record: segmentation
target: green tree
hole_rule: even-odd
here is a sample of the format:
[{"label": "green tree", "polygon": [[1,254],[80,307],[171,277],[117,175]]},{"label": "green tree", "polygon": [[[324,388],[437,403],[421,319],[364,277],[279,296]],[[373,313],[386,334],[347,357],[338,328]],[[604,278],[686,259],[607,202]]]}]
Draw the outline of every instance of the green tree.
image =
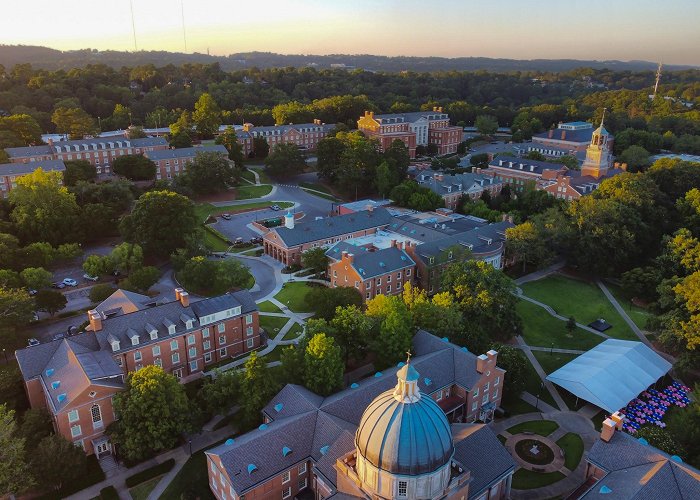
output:
[{"label": "green tree", "polygon": [[201,256],[195,256],[188,260],[178,273],[178,277],[185,287],[196,293],[216,295],[222,294],[234,288],[248,288],[254,285],[251,274],[245,265],[234,259],[229,259],[222,261],[209,260]]},{"label": "green tree", "polygon": [[368,348],[370,340],[370,333],[372,326],[371,321],[364,315],[359,307],[355,305],[341,306],[336,308],[335,314],[330,323],[330,327],[325,333],[333,337],[342,351],[344,361],[347,366],[349,359],[362,360],[364,355]]},{"label": "green tree", "polygon": [[[131,460],[137,460],[151,455],[156,452],[172,448],[177,442],[182,433],[190,430],[189,405],[184,387],[175,377],[165,372],[159,366],[148,365],[141,369],[128,374],[124,391],[114,395],[114,410],[119,419],[108,428],[109,433],[124,455]],[[157,425],[144,425],[144,422],[157,422]]]},{"label": "green tree", "polygon": [[115,269],[129,275],[132,271],[140,269],[143,265],[144,256],[143,251],[140,245],[132,243],[124,242],[115,247],[111,252],[109,258],[109,263],[114,267],[111,270],[106,266],[107,272]]},{"label": "green tree", "polygon": [[26,460],[25,445],[25,439],[17,436],[17,425],[14,419],[15,412],[8,409],[3,403],[0,407],[0,494],[5,495],[22,493],[32,487],[34,483],[30,468]]},{"label": "green tree", "polygon": [[107,256],[93,255],[87,257],[82,266],[83,270],[88,274],[92,276],[98,277],[103,274],[108,274],[115,270],[114,262]]},{"label": "green tree", "polygon": [[192,115],[192,121],[194,122],[197,133],[201,138],[208,139],[214,136],[222,122],[221,110],[212,96],[207,93],[203,93],[195,104],[195,110]]},{"label": "green tree", "polygon": [[176,185],[185,187],[192,190],[195,194],[201,194],[225,191],[237,184],[241,172],[227,159],[222,155],[216,152],[198,152],[196,156],[187,166],[187,170],[175,178]]},{"label": "green tree", "polygon": [[130,273],[129,278],[122,283],[122,288],[142,292],[146,292],[154,285],[158,282],[161,272],[157,267],[151,266],[145,266],[137,269]]},{"label": "green tree", "polygon": [[48,312],[53,317],[55,313],[65,308],[68,301],[62,293],[52,290],[39,290],[34,297],[37,309],[38,310]]},{"label": "green tree", "polygon": [[253,137],[253,146],[254,154],[256,158],[265,158],[268,156],[270,149],[268,142],[262,137]]},{"label": "green tree", "polygon": [[506,370],[505,378],[502,382],[503,390],[503,398],[512,400],[520,397],[520,395],[525,388],[525,384],[528,376],[528,367],[529,363],[521,350],[509,345],[496,344],[491,347],[498,352],[497,366]]},{"label": "green tree", "polygon": [[42,439],[49,436],[53,433],[53,425],[51,416],[45,408],[29,408],[22,416],[22,421],[19,430],[19,436],[24,438],[27,449],[34,450]]},{"label": "green tree", "polygon": [[337,307],[353,305],[361,308],[362,302],[362,298],[359,292],[354,287],[336,287],[332,288],[324,287],[313,287],[307,295],[306,300],[307,304],[313,308],[316,312],[316,317],[325,319],[329,321],[333,318]]},{"label": "green tree", "polygon": [[383,154],[383,158],[387,163],[398,179],[397,183],[406,177],[410,161],[409,150],[403,141],[397,139],[393,141]]},{"label": "green tree", "polygon": [[45,172],[40,168],[31,173],[20,177],[16,180],[18,186],[10,192],[9,197],[10,201],[14,206],[10,216],[21,238],[26,241],[43,241],[54,245],[60,243],[79,240],[82,232],[77,226],[79,211],[74,195],[61,185],[61,175],[57,172]]},{"label": "green tree", "polygon": [[190,135],[187,131],[183,130],[179,132],[171,134],[169,140],[169,146],[176,149],[183,148],[187,148],[192,147],[193,143]]},{"label": "green tree", "polygon": [[491,135],[495,134],[498,128],[498,123],[497,119],[493,116],[489,115],[480,115],[476,117],[475,126],[478,132],[483,135]]},{"label": "green tree", "polygon": [[506,249],[509,255],[514,257],[522,263],[524,273],[528,264],[536,268],[545,266],[552,261],[555,256],[545,237],[536,225],[531,221],[528,221],[511,228],[506,229]]},{"label": "green tree", "polygon": [[315,335],[310,339],[306,348],[304,357],[305,367],[305,385],[312,391],[318,394],[326,396],[341,388],[343,383],[344,364],[341,355],[341,350],[336,344],[332,337],[327,336],[323,332]]},{"label": "green tree", "polygon": [[306,250],[301,257],[303,267],[311,269],[317,274],[326,272],[328,265],[328,259],[324,248],[319,247]]},{"label": "green tree", "polygon": [[0,287],[7,288],[20,288],[24,285],[23,281],[18,273],[12,270],[6,269],[0,269]]},{"label": "green tree", "polygon": [[577,327],[576,321],[574,317],[570,316],[567,321],[566,326],[566,328],[570,335],[573,334]]},{"label": "green tree", "polygon": [[685,456],[685,451],[681,445],[676,441],[668,430],[660,428],[656,426],[648,425],[644,425],[635,433],[635,437],[646,439],[650,445],[663,451],[670,455]]},{"label": "green tree", "polygon": [[465,320],[463,326],[466,332],[480,330],[487,333],[492,340],[506,341],[510,339],[521,330],[521,323],[515,309],[517,298],[512,294],[514,287],[513,281],[501,271],[483,261],[469,261],[451,264],[443,271],[442,280],[442,289],[450,291],[454,296],[463,314]]},{"label": "green tree", "polygon": [[136,181],[139,180],[151,180],[155,178],[157,168],[155,163],[141,154],[137,155],[126,155],[118,157],[112,162],[112,170],[115,174],[120,175],[130,180]]},{"label": "green tree", "polygon": [[0,287],[0,322],[1,326],[16,327],[27,324],[32,319],[34,308],[34,301],[29,295],[26,290],[5,288]]},{"label": "green tree", "polygon": [[282,380],[292,384],[304,384],[304,358],[305,348],[300,345],[290,345],[283,348],[280,357]]},{"label": "green tree", "polygon": [[55,251],[51,244],[44,242],[35,242],[28,245],[22,249],[21,256],[24,266],[42,267],[46,267],[52,264],[55,259]]},{"label": "green tree", "polygon": [[64,485],[69,484],[83,475],[86,467],[86,456],[83,450],[60,435],[53,434],[42,439],[32,454],[31,463],[38,485],[46,489],[58,490]]},{"label": "green tree", "polygon": [[225,146],[228,152],[229,160],[233,161],[237,168],[242,169],[244,157],[242,144],[238,140],[235,130],[232,126],[228,126],[224,131],[216,137],[215,143],[220,144]]},{"label": "green tree", "polygon": [[696,465],[700,464],[700,402],[700,385],[696,384],[694,389],[691,394],[692,403],[682,411],[672,412],[668,415],[667,423],[669,432],[673,438],[685,451],[683,457],[686,462]]},{"label": "green tree", "polygon": [[235,402],[239,399],[240,385],[240,376],[235,370],[218,372],[214,379],[205,378],[205,383],[201,389],[201,397],[205,402],[207,410],[216,415],[224,415],[228,413]]},{"label": "green tree", "polygon": [[372,340],[372,349],[377,358],[377,364],[381,367],[391,366],[402,359],[407,351],[411,350],[414,331],[410,313],[400,296],[392,296],[378,295],[367,302],[366,316],[374,319],[378,327],[377,331]]},{"label": "green tree", "polygon": [[121,104],[116,104],[112,113],[111,117],[108,119],[111,126],[117,129],[126,129],[130,125],[131,121],[131,112],[129,108]]},{"label": "green tree", "polygon": [[93,118],[82,109],[75,107],[68,108],[64,107],[58,107],[54,112],[52,116],[52,121],[56,126],[57,133],[64,133],[69,134],[70,139],[82,139],[87,135],[92,135],[98,130]]},{"label": "green tree", "polygon": [[116,288],[109,284],[97,284],[90,289],[89,296],[91,303],[95,304],[99,303],[103,301],[113,294],[116,290]]},{"label": "green tree", "polygon": [[40,126],[34,118],[27,114],[14,114],[6,117],[0,117],[0,132],[9,132],[18,138],[21,143],[20,146],[38,145],[42,143],[42,130]]},{"label": "green tree", "polygon": [[170,124],[169,126],[171,134],[171,139],[175,136],[185,133],[189,137],[191,137],[192,129],[192,119],[191,115],[189,111],[183,111],[175,122]]},{"label": "green tree", "polygon": [[645,170],[650,165],[650,153],[641,146],[633,145],[627,148],[619,155],[618,160],[627,164],[629,171],[636,172]]},{"label": "green tree", "polygon": [[248,360],[245,365],[240,384],[240,404],[244,419],[248,424],[252,424],[260,420],[261,416],[260,413],[262,409],[276,390],[276,386],[264,359],[258,356],[256,352],[252,352]]},{"label": "green tree", "polygon": [[21,271],[20,275],[25,285],[30,289],[35,289],[35,290],[49,286],[53,277],[52,273],[41,267],[36,268],[32,267],[28,267]]},{"label": "green tree", "polygon": [[377,168],[375,182],[377,190],[382,197],[388,197],[392,189],[399,183],[399,179],[396,173],[391,169],[386,161],[383,161]]},{"label": "green tree", "polygon": [[137,201],[131,214],[123,218],[120,229],[126,240],[130,242],[139,244],[143,249],[145,255],[166,256],[170,255],[175,249],[187,247],[189,242],[196,236],[200,226],[200,222],[195,212],[193,202],[182,195],[169,191],[149,191],[141,196]]},{"label": "green tree", "polygon": [[303,172],[307,165],[304,157],[298,146],[292,143],[280,143],[275,146],[272,151],[265,160],[265,170],[271,175],[277,177],[286,177]]},{"label": "green tree", "polygon": [[346,145],[343,141],[336,137],[326,137],[318,142],[316,153],[317,157],[317,173],[319,177],[328,181],[333,184],[336,182],[343,152],[345,151]]}]

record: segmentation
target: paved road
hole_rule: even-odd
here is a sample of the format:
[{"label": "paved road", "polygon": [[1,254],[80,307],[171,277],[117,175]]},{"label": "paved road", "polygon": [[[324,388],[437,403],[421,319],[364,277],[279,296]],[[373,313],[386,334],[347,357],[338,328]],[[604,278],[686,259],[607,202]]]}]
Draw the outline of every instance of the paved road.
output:
[{"label": "paved road", "polygon": [[232,255],[232,257],[247,266],[254,277],[257,285],[251,290],[251,294],[254,300],[257,301],[271,293],[275,289],[276,283],[275,270],[272,265],[259,258],[249,257],[237,255]]}]

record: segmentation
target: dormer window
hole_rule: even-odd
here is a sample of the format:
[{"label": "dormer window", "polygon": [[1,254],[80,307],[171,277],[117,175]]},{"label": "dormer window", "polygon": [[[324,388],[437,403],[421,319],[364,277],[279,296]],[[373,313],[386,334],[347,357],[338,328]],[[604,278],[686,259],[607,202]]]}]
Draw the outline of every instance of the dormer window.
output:
[{"label": "dormer window", "polygon": [[152,325],[150,323],[146,323],[145,328],[146,332],[149,336],[151,340],[156,340],[158,336],[158,332],[156,328]]},{"label": "dormer window", "polygon": [[138,336],[135,336],[131,338],[132,347],[133,346],[135,346],[139,344],[139,340]]},{"label": "dormer window", "polygon": [[110,342],[111,347],[114,353],[115,352],[119,350],[120,350],[120,342],[115,340],[115,341]]}]

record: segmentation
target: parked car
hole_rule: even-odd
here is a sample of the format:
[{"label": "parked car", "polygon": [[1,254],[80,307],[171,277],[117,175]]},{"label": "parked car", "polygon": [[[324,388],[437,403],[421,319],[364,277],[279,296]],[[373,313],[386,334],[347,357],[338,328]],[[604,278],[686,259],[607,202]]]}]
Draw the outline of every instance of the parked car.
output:
[{"label": "parked car", "polygon": [[83,277],[84,279],[95,282],[99,280],[99,277],[90,275],[90,274],[87,273],[83,275]]},{"label": "parked car", "polygon": [[243,242],[243,238],[241,237],[237,237],[234,242],[234,244],[242,244]]},{"label": "parked car", "polygon": [[65,285],[69,286],[74,287],[78,285],[78,282],[74,279],[70,278],[66,278],[61,282]]},{"label": "parked car", "polygon": [[66,285],[62,282],[55,282],[51,284],[52,289],[53,288],[61,289],[65,288]]},{"label": "parked car", "polygon": [[52,336],[52,340],[60,340],[65,338],[66,336],[67,335],[63,332],[58,332]]},{"label": "parked car", "polygon": [[28,341],[28,346],[30,347],[35,346],[40,344],[39,340],[35,338],[29,338]]},{"label": "parked car", "polygon": [[222,219],[227,220],[231,220],[232,218],[233,217],[229,214],[222,214],[221,217]]},{"label": "parked car", "polygon": [[280,211],[281,209],[281,207],[280,206],[275,204],[270,207],[271,210],[276,211]]},{"label": "parked car", "polygon": [[29,295],[32,296],[36,295],[37,291],[38,290],[33,289],[29,289],[28,292]]}]

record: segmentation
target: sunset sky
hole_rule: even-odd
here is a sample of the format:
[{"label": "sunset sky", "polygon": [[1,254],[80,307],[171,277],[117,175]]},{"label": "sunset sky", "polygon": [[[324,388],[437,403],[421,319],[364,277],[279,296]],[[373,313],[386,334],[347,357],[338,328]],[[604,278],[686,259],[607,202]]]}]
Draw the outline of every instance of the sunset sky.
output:
[{"label": "sunset sky", "polygon": [[[183,0],[188,52],[210,52],[214,55],[251,51],[268,51],[289,54],[363,53],[383,55],[447,56],[479,56],[522,59],[549,58],[644,60],[700,65],[700,0],[673,0],[665,2],[646,0],[418,0],[262,0],[257,2],[234,0]],[[134,50],[129,0],[72,0],[65,2],[42,0],[26,0],[22,2],[3,2],[0,43],[42,45],[60,49],[95,48],[99,49]],[[133,0],[137,46],[139,50],[185,51],[179,0]]]}]

